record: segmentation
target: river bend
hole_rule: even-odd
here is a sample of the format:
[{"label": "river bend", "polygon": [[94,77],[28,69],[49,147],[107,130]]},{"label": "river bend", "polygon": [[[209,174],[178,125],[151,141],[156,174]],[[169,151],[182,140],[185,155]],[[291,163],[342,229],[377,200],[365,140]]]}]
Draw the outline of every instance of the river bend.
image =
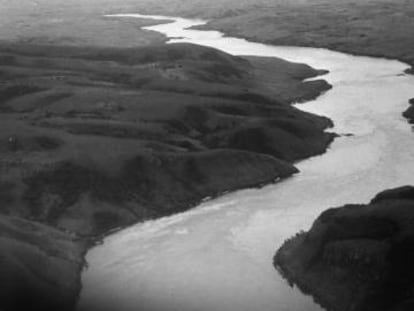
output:
[{"label": "river bend", "polygon": [[107,237],[103,244],[92,249],[86,257],[90,267],[83,273],[83,285],[78,310],[88,310],[88,306],[99,306],[99,311],[174,311],[289,311],[311,311],[322,310],[312,300],[287,284],[272,267],[272,257],[284,240],[299,231],[308,229],[316,217],[325,209],[347,203],[365,203],[378,192],[388,188],[414,183],[414,138],[411,128],[400,114],[408,107],[408,99],[414,96],[414,77],[402,73],[409,66],[397,61],[376,58],[353,56],[324,49],[312,48],[272,46],[224,36],[221,32],[186,29],[192,26],[201,25],[206,21],[133,14],[122,14],[110,18],[137,18],[170,19],[171,23],[152,26],[145,29],[160,32],[171,38],[170,42],[187,42],[216,48],[231,54],[279,57],[290,61],[305,63],[313,67],[331,71],[324,77],[334,88],[313,101],[298,105],[300,109],[326,116],[335,122],[334,132],[355,134],[336,139],[326,154],[297,163],[301,173],[280,183],[256,189],[238,191],[207,202],[185,213],[139,224]]}]

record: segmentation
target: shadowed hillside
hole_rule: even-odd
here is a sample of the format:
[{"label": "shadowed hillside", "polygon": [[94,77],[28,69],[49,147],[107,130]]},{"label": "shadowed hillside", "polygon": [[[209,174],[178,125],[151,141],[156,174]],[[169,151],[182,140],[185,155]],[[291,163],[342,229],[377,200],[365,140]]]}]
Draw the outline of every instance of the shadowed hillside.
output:
[{"label": "shadowed hillside", "polygon": [[80,285],[80,272],[83,266],[83,256],[86,250],[86,243],[72,234],[68,234],[38,223],[3,215],[0,219],[0,254],[1,258],[0,271],[2,278],[2,290],[0,294],[0,302],[2,310],[33,310],[37,311],[46,310],[72,310],[74,306],[74,297],[78,296]]},{"label": "shadowed hillside", "polygon": [[[5,213],[37,220],[84,234],[100,234],[111,228],[184,210],[196,204],[206,196],[214,196],[222,192],[269,182],[296,172],[290,162],[323,152],[333,136],[322,131],[331,123],[326,119],[302,112],[287,105],[287,99],[311,98],[330,87],[323,81],[310,88],[300,80],[318,73],[309,67],[278,61],[236,58],[214,50],[190,45],[176,45],[138,49],[117,49],[69,48],[11,45],[0,47],[2,63],[0,67],[3,81],[0,88],[1,106],[1,124],[2,182],[12,189],[3,199],[9,203],[3,209]],[[272,76],[278,88],[273,88],[265,81],[263,62],[267,62],[268,71],[280,68],[280,73]]]},{"label": "shadowed hillside", "polygon": [[325,211],[315,222],[309,232],[303,232],[286,241],[275,256],[275,265],[290,282],[314,297],[316,301],[329,310],[346,311],[370,311],[412,310],[414,306],[414,269],[412,263],[414,259],[414,233],[413,229],[414,209],[414,188],[408,186],[379,193],[368,205],[350,205]]},{"label": "shadowed hillside", "polygon": [[[4,299],[0,300],[0,308],[17,311],[15,300],[10,301],[7,297],[28,297],[34,310],[56,310],[73,305],[79,289],[79,274],[83,256],[85,239],[95,239],[111,231],[142,221],[182,212],[198,204],[203,198],[216,196],[226,191],[263,185],[297,173],[294,161],[324,152],[335,135],[323,132],[331,123],[328,119],[302,112],[290,106],[290,102],[313,98],[331,87],[324,81],[302,82],[302,80],[323,73],[301,64],[294,64],[275,59],[241,58],[231,56],[213,49],[184,44],[138,48],[59,47],[55,45],[9,44],[0,45],[0,212],[8,217],[25,219],[35,227],[20,227],[21,232],[10,231],[7,242],[11,248],[2,248],[5,257],[14,256],[15,262],[7,261],[7,267],[17,265],[23,270],[15,275],[25,280],[25,288],[10,286]],[[57,292],[52,301],[43,299],[51,286],[39,284],[39,278],[50,278]],[[64,264],[52,254],[56,249],[75,258],[73,262]],[[36,242],[29,238],[37,226],[46,233],[37,235]],[[34,248],[37,244],[46,248],[39,254]],[[57,241],[48,230],[62,235]],[[26,269],[35,270],[37,274],[25,273]],[[48,264],[55,268],[48,271],[44,269]],[[20,283],[11,276],[11,284]],[[19,253],[20,245],[28,250]],[[62,244],[59,239],[69,241]]]},{"label": "shadowed hillside", "polygon": [[403,116],[407,119],[410,124],[414,124],[414,98],[409,100],[409,106],[406,111],[403,112]]}]

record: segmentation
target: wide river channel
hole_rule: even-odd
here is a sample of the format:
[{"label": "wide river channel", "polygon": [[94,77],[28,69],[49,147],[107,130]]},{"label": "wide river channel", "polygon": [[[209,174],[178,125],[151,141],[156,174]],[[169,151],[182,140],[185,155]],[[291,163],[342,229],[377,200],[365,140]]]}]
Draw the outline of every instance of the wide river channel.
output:
[{"label": "wide river channel", "polygon": [[284,240],[301,230],[307,230],[318,215],[326,209],[348,203],[365,203],[378,192],[388,188],[414,183],[414,133],[401,114],[408,106],[408,100],[414,96],[414,76],[402,74],[408,65],[397,61],[375,58],[354,56],[324,49],[265,45],[225,36],[221,32],[187,29],[192,26],[205,24],[205,21],[157,16],[145,16],[137,14],[121,14],[110,18],[137,18],[168,19],[172,22],[145,28],[175,38],[168,42],[184,42],[213,47],[234,55],[251,55],[283,58],[290,61],[304,63],[318,69],[326,69],[331,72],[324,77],[334,88],[313,101],[298,105],[299,109],[326,116],[335,122],[334,132],[355,134],[336,139],[326,154],[297,163],[300,173],[282,182],[261,188],[238,191],[204,203],[190,211],[170,217],[138,224],[107,237],[102,244],[92,249],[87,256],[89,267],[84,271],[82,279],[83,285],[78,310],[89,310],[91,306],[100,311],[306,311],[322,310],[310,297],[289,286],[272,266],[272,258]]}]

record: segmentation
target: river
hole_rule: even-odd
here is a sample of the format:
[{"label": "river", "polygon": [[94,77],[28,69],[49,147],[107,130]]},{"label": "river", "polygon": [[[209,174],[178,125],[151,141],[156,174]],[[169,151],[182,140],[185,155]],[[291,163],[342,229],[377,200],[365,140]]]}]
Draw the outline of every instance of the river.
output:
[{"label": "river", "polygon": [[[334,132],[355,134],[336,139],[326,154],[297,163],[299,174],[282,182],[262,188],[238,191],[204,203],[189,212],[139,224],[107,237],[103,244],[92,249],[86,257],[90,267],[84,271],[82,279],[83,285],[78,310],[88,310],[92,305],[101,311],[197,311],[315,311],[321,309],[312,299],[286,283],[272,266],[272,257],[284,240],[301,230],[307,230],[315,219],[323,210],[348,203],[365,203],[378,192],[388,188],[414,183],[414,136],[411,128],[401,114],[408,106],[408,99],[414,96],[414,77],[402,73],[409,66],[397,61],[376,58],[353,56],[324,49],[295,47],[281,47],[249,42],[243,39],[227,37],[216,31],[192,30],[186,28],[202,24],[206,21],[156,16],[147,16],[153,19],[170,19],[171,23],[152,26],[145,29],[161,32],[171,38],[170,42],[187,42],[216,48],[231,54],[279,57],[290,61],[305,63],[317,69],[327,69],[331,72],[324,77],[334,88],[313,101],[298,105],[300,109],[329,117],[335,122]],[[110,18],[142,18],[146,16],[135,14],[122,14]]]}]

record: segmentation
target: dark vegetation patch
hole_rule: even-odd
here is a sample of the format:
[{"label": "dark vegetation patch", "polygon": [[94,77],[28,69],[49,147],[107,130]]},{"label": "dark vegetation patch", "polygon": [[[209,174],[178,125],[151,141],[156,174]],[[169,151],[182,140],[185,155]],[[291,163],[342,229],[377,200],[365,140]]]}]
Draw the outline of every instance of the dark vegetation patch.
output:
[{"label": "dark vegetation patch", "polygon": [[[55,219],[65,208],[76,203],[84,189],[88,189],[90,183],[88,170],[74,165],[70,163],[61,163],[56,169],[49,171],[43,171],[34,176],[28,178],[24,181],[28,185],[28,189],[25,194],[24,197],[30,207],[31,215],[36,218],[45,219],[48,221]],[[42,202],[42,197],[45,193],[58,194],[59,196],[58,201],[51,203],[53,204],[53,208],[49,215],[42,215],[44,207],[44,202]]]},{"label": "dark vegetation patch", "polygon": [[30,94],[40,92],[45,90],[43,88],[31,85],[10,85],[8,86],[0,87],[0,111],[5,112],[9,112],[13,111],[13,108],[7,105],[7,101],[18,97],[23,96]]},{"label": "dark vegetation patch", "polygon": [[58,149],[63,143],[62,141],[58,139],[53,137],[43,136],[37,136],[33,138],[33,139],[35,143],[39,148],[39,150],[44,150],[46,151],[51,150]]},{"label": "dark vegetation patch", "polygon": [[0,308],[4,310],[31,310],[38,311],[55,310],[70,311],[75,307],[75,297],[79,294],[80,274],[83,264],[82,257],[86,250],[86,244],[75,237],[52,228],[38,223],[12,217],[2,216],[0,222],[0,251],[1,263],[0,270],[2,274],[3,285],[0,303]]},{"label": "dark vegetation patch", "polygon": [[249,115],[249,111],[246,109],[244,109],[235,105],[234,106],[226,105],[222,105],[220,106],[216,106],[212,107],[214,110],[220,113],[225,114],[236,116],[242,116],[246,117]]},{"label": "dark vegetation patch", "polygon": [[326,211],[319,216],[309,232],[299,234],[285,242],[275,256],[275,264],[289,281],[297,285],[305,292],[314,296],[315,300],[325,308],[339,310],[376,310],[380,311],[401,310],[409,310],[414,300],[414,269],[412,263],[414,259],[414,231],[412,225],[414,214],[414,187],[408,186],[385,191],[379,194],[367,205],[350,205]]},{"label": "dark vegetation patch", "polygon": [[[163,153],[138,156],[126,162],[118,175],[112,176],[91,168],[84,167],[71,162],[60,163],[53,167],[35,174],[24,180],[27,186],[24,196],[25,201],[30,208],[31,217],[52,224],[65,217],[69,208],[78,202],[84,193],[90,195],[97,203],[104,202],[115,204],[121,208],[132,208],[137,216],[141,214],[141,208],[152,210],[153,217],[167,215],[186,210],[208,195],[216,195],[227,189],[235,189],[265,182],[269,182],[279,177],[285,177],[297,171],[290,164],[269,157],[243,152],[221,150],[214,152],[204,152],[179,155]],[[93,223],[93,233],[103,233],[108,230],[109,220],[101,215],[94,218]],[[111,223],[112,227],[123,226],[114,219],[125,220],[115,217]],[[239,176],[237,180],[233,178],[234,171],[238,171]],[[227,165],[228,161],[232,161],[232,166]]]},{"label": "dark vegetation patch", "polygon": [[218,93],[212,94],[211,96],[222,98],[226,98],[230,99],[243,101],[257,103],[262,104],[266,104],[271,105],[278,104],[278,100],[272,99],[265,95],[255,93],[247,92],[243,92],[238,94]]},{"label": "dark vegetation patch", "polygon": [[[49,94],[44,96],[35,103],[35,105],[33,105],[33,109],[32,111],[39,108],[39,106],[47,106],[52,104],[63,99],[65,99],[70,97],[74,94],[70,92],[58,92],[60,93]],[[26,110],[25,110],[25,112],[31,112]]]},{"label": "dark vegetation patch", "polygon": [[14,196],[12,192],[14,190],[15,186],[13,183],[9,182],[0,182],[0,209],[3,213],[7,213],[8,211],[8,206],[12,204],[15,200]]},{"label": "dark vegetation patch", "polygon": [[101,229],[99,230],[103,232],[107,232],[110,230],[119,226],[122,222],[118,214],[114,212],[108,211],[99,211],[94,214],[94,225],[95,227]]},{"label": "dark vegetation patch", "polygon": [[13,85],[11,86],[7,86],[3,88],[0,89],[0,101],[5,102],[14,98],[37,92],[43,91],[43,89],[39,87],[35,86],[27,85]]},{"label": "dark vegetation patch", "polygon": [[64,141],[56,137],[44,135],[34,136],[28,135],[12,135],[7,138],[7,150],[13,152],[23,151],[26,152],[43,152],[52,151],[57,149],[61,147],[64,143]]},{"label": "dark vegetation patch", "polygon": [[16,60],[15,56],[11,55],[0,55],[0,66],[12,66],[16,64]]},{"label": "dark vegetation patch", "polygon": [[69,132],[74,134],[83,135],[95,135],[112,137],[123,138],[132,138],[153,140],[157,140],[161,141],[163,140],[161,135],[130,126],[114,125],[103,125],[81,124],[76,124],[69,126]]},{"label": "dark vegetation patch", "polygon": [[262,153],[267,154],[271,154],[276,157],[283,159],[284,157],[282,154],[269,140],[271,137],[267,131],[263,128],[246,128],[242,130],[236,132],[230,137],[229,141],[229,145],[237,149],[241,149],[253,151]]},{"label": "dark vegetation patch", "polygon": [[414,124],[414,99],[412,99],[409,101],[410,105],[408,109],[403,112],[403,116],[408,120],[410,124]]},{"label": "dark vegetation patch", "polygon": [[170,45],[154,46],[126,49],[103,49],[97,53],[94,51],[79,54],[73,56],[85,59],[105,61],[114,61],[123,64],[131,65],[140,64],[151,64],[156,63],[173,64],[178,61],[197,61],[201,60],[206,61],[202,58],[206,53],[212,56],[207,59],[217,64],[223,64],[232,65],[233,69],[228,67],[229,70],[234,70],[240,65],[245,65],[248,63],[241,58],[236,57],[232,57],[220,51],[209,49],[206,52],[200,49],[195,45],[184,43]]},{"label": "dark vegetation patch", "polygon": [[[19,55],[33,57],[41,57],[47,64],[46,68],[54,66],[45,58],[49,58],[52,62],[54,58],[59,59],[69,58],[86,60],[95,62],[110,61],[128,65],[154,64],[159,63],[159,64],[172,65],[178,61],[197,61],[202,60],[206,63],[231,64],[235,67],[248,65],[248,62],[242,58],[229,55],[223,52],[209,48],[205,48],[201,49],[196,45],[185,43],[179,43],[168,45],[153,45],[145,47],[133,48],[109,48],[103,47],[99,48],[91,47],[79,47],[71,46],[65,47],[46,45],[37,45],[23,44],[15,45],[11,44],[7,46],[3,44],[0,48],[0,52],[9,54],[13,53]],[[204,59],[202,58],[206,55],[212,55]]]},{"label": "dark vegetation patch", "polygon": [[[98,124],[86,121],[85,122],[67,123],[60,125],[57,123],[44,122],[39,125],[46,127],[63,128],[70,133],[78,135],[94,135],[110,137],[125,138],[150,139],[153,140],[157,139],[162,140],[161,136],[155,132],[151,132],[150,130],[145,131],[145,130],[133,125],[123,124],[116,124],[104,123]],[[97,115],[94,115],[94,119],[98,117]]]}]

